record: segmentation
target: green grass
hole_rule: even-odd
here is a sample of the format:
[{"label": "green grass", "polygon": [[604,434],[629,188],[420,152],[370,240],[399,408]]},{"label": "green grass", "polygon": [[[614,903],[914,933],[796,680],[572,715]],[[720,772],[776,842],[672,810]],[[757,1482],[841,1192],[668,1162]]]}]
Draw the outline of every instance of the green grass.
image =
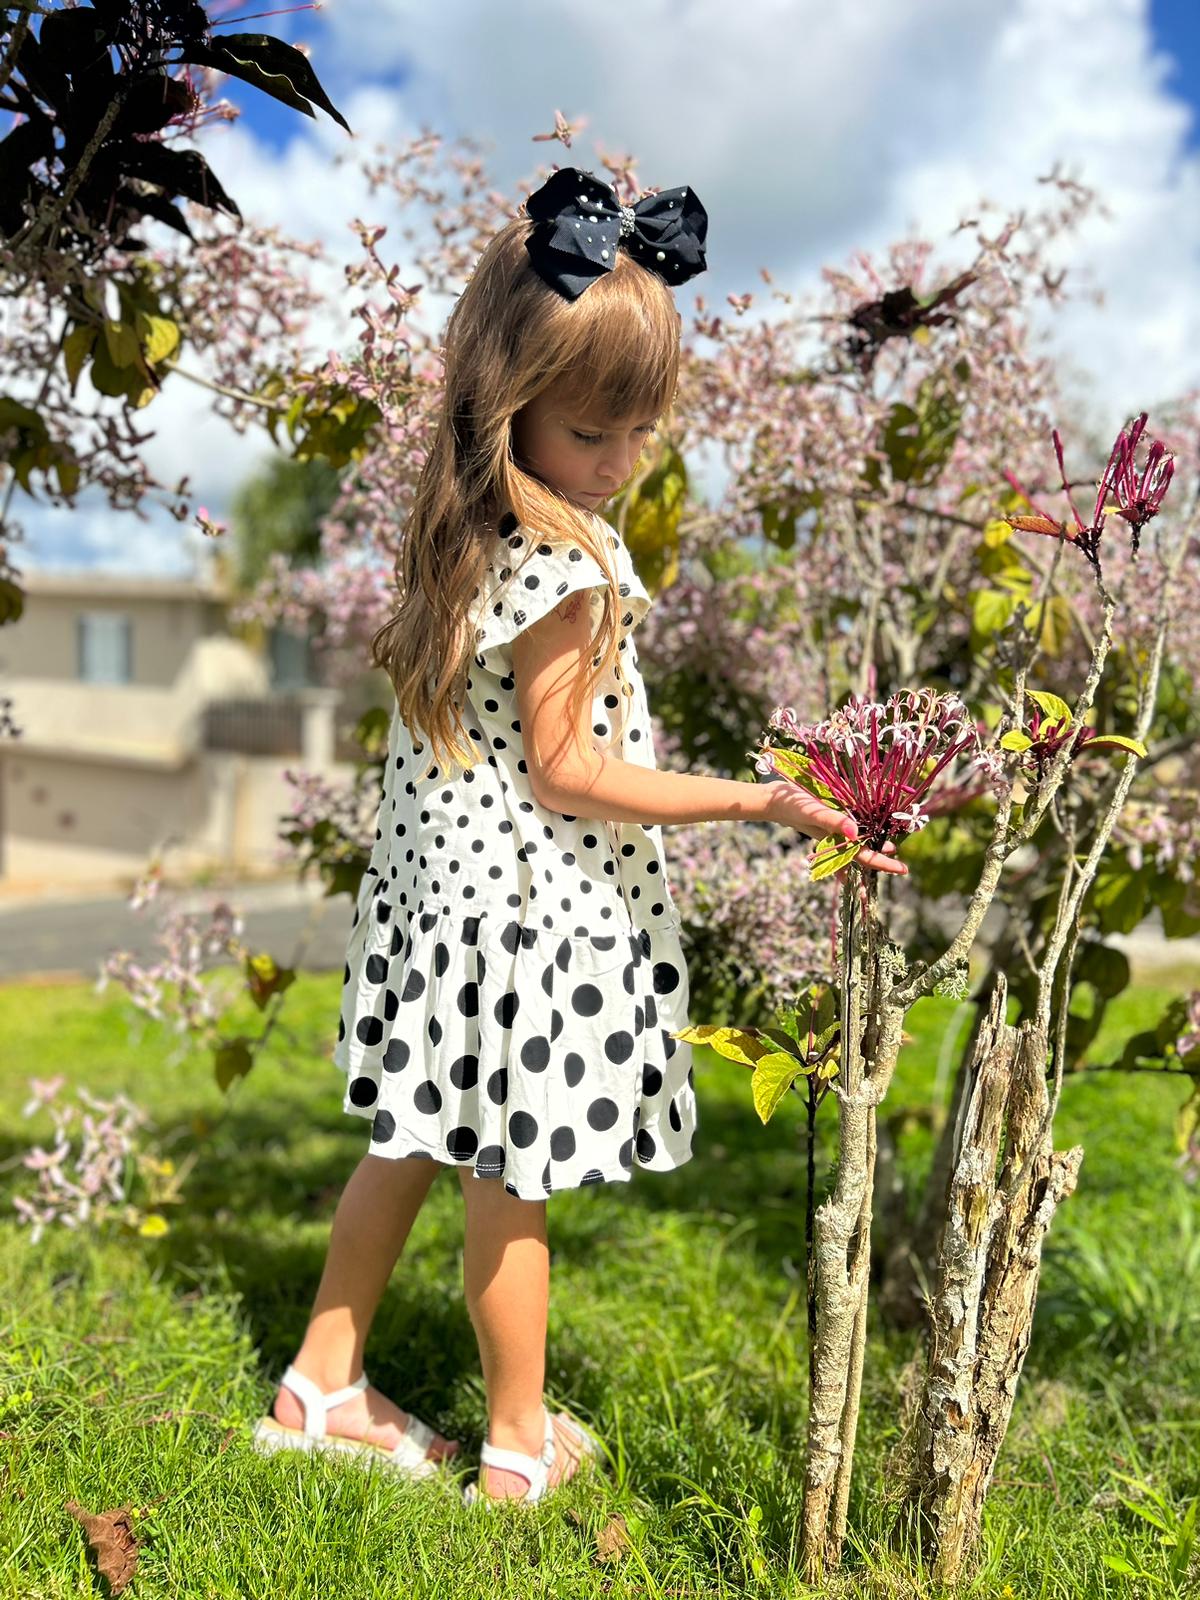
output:
[{"label": "green grass", "polygon": [[[168,1236],[149,1241],[117,1226],[98,1239],[50,1229],[35,1248],[0,1196],[0,1594],[28,1599],[102,1593],[66,1499],[93,1511],[134,1504],[143,1546],[131,1596],[514,1597],[807,1595],[787,1559],[802,1496],[807,1354],[803,1292],[803,1110],[790,1099],[765,1130],[753,1114],[741,1069],[698,1055],[699,1154],[680,1171],[556,1196],[549,1206],[552,1263],[547,1388],[597,1427],[616,1459],[606,1478],[573,1483],[537,1509],[473,1512],[435,1485],[402,1486],[335,1461],[257,1457],[247,1439],[306,1323],[337,1195],[364,1147],[365,1125],[340,1113],[340,1077],[327,1059],[340,973],[299,978],[269,1051],[211,1129]],[[963,1593],[991,1597],[1136,1596],[1199,1592],[1166,1579],[1171,1549],[1145,1512],[1170,1526],[1200,1494],[1200,1197],[1174,1170],[1171,1126],[1182,1083],[1096,1073],[1067,1082],[1057,1125],[1057,1146],[1085,1145],[1080,1184],[1051,1229],[1031,1349],[985,1514],[982,1566]],[[9,1187],[23,1181],[15,1157],[50,1128],[48,1115],[20,1120],[28,1077],[60,1071],[103,1094],[121,1088],[154,1112],[160,1142],[181,1157],[223,1107],[207,1066],[113,993],[82,986],[0,988],[0,1158]],[[366,1354],[372,1380],[463,1444],[474,1466],[486,1413],[474,1337],[461,1295],[462,1209],[455,1177],[439,1176],[385,1297]],[[822,1592],[849,1597],[925,1594],[889,1552],[885,1450],[898,1434],[898,1383],[915,1341],[872,1323],[845,1566]],[[945,1033],[966,1018],[948,999],[917,1006],[888,1105],[928,1102]],[[1124,1035],[1155,1017],[1167,991],[1138,986],[1112,1004],[1092,1056],[1110,1060]],[[601,1562],[596,1537],[614,1512],[626,1518],[631,1548]],[[930,1137],[917,1128],[900,1154],[910,1177],[920,1174]],[[1162,1505],[1121,1479],[1120,1473],[1151,1485]],[[1149,1575],[1119,1576],[1105,1554]]]}]

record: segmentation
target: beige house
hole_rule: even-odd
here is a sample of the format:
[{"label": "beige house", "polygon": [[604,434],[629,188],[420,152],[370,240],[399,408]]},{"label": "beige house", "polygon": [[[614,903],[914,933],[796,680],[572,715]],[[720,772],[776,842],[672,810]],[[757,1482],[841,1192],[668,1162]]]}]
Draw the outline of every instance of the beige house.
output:
[{"label": "beige house", "polygon": [[18,622],[0,628],[0,690],[19,735],[0,738],[0,892],[22,893],[67,886],[130,886],[156,852],[173,880],[210,868],[255,876],[275,875],[288,848],[277,839],[280,819],[294,806],[294,792],[283,776],[286,767],[321,773],[334,782],[351,778],[354,748],[348,729],[365,706],[384,703],[376,672],[346,692],[322,685],[308,640],[270,629],[258,648],[232,636],[226,616],[231,600],[218,575],[201,579],[145,578],[87,572],[77,573],[24,572],[25,609]]}]

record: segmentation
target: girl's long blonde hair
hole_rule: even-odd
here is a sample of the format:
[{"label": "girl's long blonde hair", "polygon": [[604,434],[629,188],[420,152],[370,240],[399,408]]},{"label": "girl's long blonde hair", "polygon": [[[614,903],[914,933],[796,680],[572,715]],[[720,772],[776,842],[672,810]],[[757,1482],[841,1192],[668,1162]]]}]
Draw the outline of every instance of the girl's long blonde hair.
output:
[{"label": "girl's long blonde hair", "polygon": [[600,520],[522,469],[513,458],[513,416],[552,384],[562,382],[563,401],[613,419],[661,414],[675,398],[682,323],[667,283],[619,249],[613,266],[572,302],[561,297],[532,267],[524,243],[534,224],[523,213],[500,228],[483,251],[448,320],[443,343],[444,391],[438,424],[400,540],[395,567],[398,609],[372,638],[371,665],[386,669],[395,689],[400,716],[411,731],[424,730],[435,762],[471,767],[481,758],[460,715],[476,641],[466,616],[481,587],[501,520],[509,513],[537,536],[578,545],[597,560],[610,579],[598,630],[592,639],[592,670],[581,675],[569,708],[576,725],[598,682],[617,663],[620,607],[609,536]]}]

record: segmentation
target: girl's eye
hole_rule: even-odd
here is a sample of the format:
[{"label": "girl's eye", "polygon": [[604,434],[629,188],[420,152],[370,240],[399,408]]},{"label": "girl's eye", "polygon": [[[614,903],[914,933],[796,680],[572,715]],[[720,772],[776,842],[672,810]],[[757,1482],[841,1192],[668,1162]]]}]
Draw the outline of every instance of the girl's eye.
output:
[{"label": "girl's eye", "polygon": [[[573,436],[581,442],[587,445],[592,446],[600,443],[603,436],[584,434],[572,429]],[[654,424],[636,430],[648,435],[654,434],[657,430]]]}]

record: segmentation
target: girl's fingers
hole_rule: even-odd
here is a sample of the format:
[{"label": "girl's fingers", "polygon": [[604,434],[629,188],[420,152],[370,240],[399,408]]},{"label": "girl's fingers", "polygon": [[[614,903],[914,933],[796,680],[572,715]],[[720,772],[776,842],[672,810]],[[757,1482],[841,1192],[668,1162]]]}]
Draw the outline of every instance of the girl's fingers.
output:
[{"label": "girl's fingers", "polygon": [[804,811],[806,821],[825,834],[833,834],[841,838],[853,838],[857,836],[857,826],[847,813],[826,806],[815,800]]},{"label": "girl's fingers", "polygon": [[857,824],[847,812],[826,805],[801,786],[786,779],[779,780],[797,799],[804,818],[817,832],[814,836],[819,838],[823,834],[834,834],[842,838],[853,838],[857,836]]},{"label": "girl's fingers", "polygon": [[895,859],[880,852],[865,849],[860,851],[856,859],[860,865],[898,875],[908,875],[908,869],[904,864]]}]

